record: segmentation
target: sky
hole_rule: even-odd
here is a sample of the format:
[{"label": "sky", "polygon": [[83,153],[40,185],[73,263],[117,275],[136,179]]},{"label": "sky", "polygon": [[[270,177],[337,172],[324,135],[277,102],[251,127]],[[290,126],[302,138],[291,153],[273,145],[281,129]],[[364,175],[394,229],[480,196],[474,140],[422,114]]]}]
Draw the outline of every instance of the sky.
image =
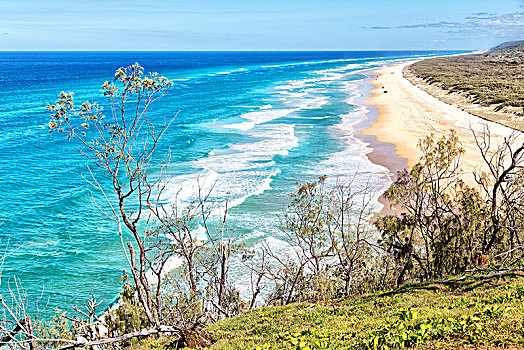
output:
[{"label": "sky", "polygon": [[0,51],[51,50],[165,51],[238,50],[384,50],[449,49],[484,50],[506,41],[524,39],[524,0],[359,0],[184,0],[8,0],[0,0]]}]

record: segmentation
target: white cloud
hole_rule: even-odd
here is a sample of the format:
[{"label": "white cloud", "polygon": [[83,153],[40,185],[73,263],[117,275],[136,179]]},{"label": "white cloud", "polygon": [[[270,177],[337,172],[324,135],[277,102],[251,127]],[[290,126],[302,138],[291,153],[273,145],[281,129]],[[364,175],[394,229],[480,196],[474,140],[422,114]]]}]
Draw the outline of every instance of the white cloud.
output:
[{"label": "white cloud", "polygon": [[445,21],[425,23],[413,24],[399,26],[398,28],[406,29],[429,28],[440,28],[460,31],[481,32],[487,32],[495,34],[524,34],[524,12],[516,12],[498,15],[499,14],[490,14],[483,12],[478,12],[470,16],[466,17],[464,21],[456,22],[449,22]]}]

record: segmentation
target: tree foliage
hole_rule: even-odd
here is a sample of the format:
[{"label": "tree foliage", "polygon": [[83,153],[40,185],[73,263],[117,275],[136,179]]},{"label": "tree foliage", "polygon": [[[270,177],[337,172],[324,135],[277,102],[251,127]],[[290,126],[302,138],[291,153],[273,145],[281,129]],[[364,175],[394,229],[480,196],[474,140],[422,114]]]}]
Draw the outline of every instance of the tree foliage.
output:
[{"label": "tree foliage", "polygon": [[[424,280],[462,273],[482,266],[492,258],[504,256],[503,260],[508,257],[505,252],[512,251],[513,264],[520,263],[519,256],[514,254],[519,249],[522,229],[522,187],[523,163],[522,151],[520,147],[514,148],[512,140],[507,140],[492,153],[489,149],[489,132],[476,135],[479,148],[491,173],[476,174],[476,179],[480,186],[472,187],[465,185],[461,179],[460,160],[463,149],[456,135],[452,132],[450,136],[445,136],[437,140],[431,135],[420,141],[419,147],[423,154],[419,163],[410,170],[399,173],[398,178],[384,195],[398,206],[401,214],[382,217],[376,224],[382,233],[382,243],[387,252],[394,258],[398,266],[397,286],[405,281],[415,279]],[[502,261],[493,258],[493,263]]]}]

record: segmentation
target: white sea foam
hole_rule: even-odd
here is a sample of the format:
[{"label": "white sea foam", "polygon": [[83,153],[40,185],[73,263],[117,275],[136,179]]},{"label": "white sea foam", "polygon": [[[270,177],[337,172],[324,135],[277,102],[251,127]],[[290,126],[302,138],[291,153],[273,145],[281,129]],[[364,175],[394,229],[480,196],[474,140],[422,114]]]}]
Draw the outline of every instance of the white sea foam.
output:
[{"label": "white sea foam", "polygon": [[296,111],[296,109],[264,109],[264,110],[253,112],[242,114],[241,118],[249,120],[257,124],[261,124],[270,121],[286,116]]},{"label": "white sea foam", "polygon": [[[233,144],[225,151],[209,153],[207,157],[201,158],[190,163],[195,170],[195,174],[181,175],[174,178],[166,192],[164,200],[183,207],[195,200],[199,192],[208,195],[208,203],[218,211],[227,202],[229,208],[242,204],[248,198],[254,195],[258,195],[271,188],[271,183],[274,176],[280,173],[273,158],[277,155],[287,155],[290,149],[298,145],[298,139],[294,134],[294,125],[284,124],[262,124],[248,133],[258,141],[249,143]],[[220,214],[216,210],[215,215]]]},{"label": "white sea foam", "polygon": [[224,128],[241,130],[246,131],[251,129],[257,124],[253,122],[242,122],[240,123],[228,124],[221,126]]},{"label": "white sea foam", "polygon": [[251,129],[256,125],[266,123],[273,120],[286,116],[296,111],[298,109],[272,109],[270,106],[265,109],[261,109],[260,111],[256,111],[243,114],[239,117],[249,120],[248,122],[244,122],[224,125],[223,128],[229,128],[247,131]]},{"label": "white sea foam", "polygon": [[314,116],[306,117],[302,117],[302,119],[306,119],[319,120],[328,119],[332,117],[328,115],[329,116]]},{"label": "white sea foam", "polygon": [[238,73],[245,72],[249,71],[249,70],[243,67],[240,67],[240,68],[224,71],[216,72],[207,74],[210,76],[218,76],[229,75],[234,73]]},{"label": "white sea foam", "polygon": [[309,86],[313,86],[317,79],[315,78],[316,79],[312,79],[294,80],[286,81],[286,85],[279,85],[274,87],[273,89],[276,90],[291,90],[300,89]]},{"label": "white sea foam", "polygon": [[352,112],[341,116],[341,122],[330,129],[330,132],[339,139],[344,142],[344,150],[331,154],[327,159],[320,162],[316,168],[312,170],[312,173],[320,173],[327,176],[327,184],[332,186],[340,184],[346,184],[351,183],[352,191],[359,194],[356,196],[371,198],[371,205],[374,211],[379,211],[382,207],[378,200],[379,196],[388,188],[391,183],[391,174],[388,169],[382,166],[372,163],[367,156],[372,150],[368,145],[355,137],[355,126],[363,121],[369,109],[363,106],[359,106]]},{"label": "white sea foam", "polygon": [[264,65],[260,67],[262,68],[272,68],[287,67],[292,66],[311,65],[315,65],[328,63],[347,62],[355,61],[361,59],[355,58],[353,59],[342,59],[324,60],[314,61],[296,62],[283,64],[269,65]]},{"label": "white sea foam", "polygon": [[333,87],[327,87],[335,82],[340,86],[334,89],[345,92],[345,88],[349,86],[356,86],[352,81],[343,81],[354,74],[354,69],[360,65],[353,64],[346,67],[316,71],[312,73],[316,77],[299,80],[294,80],[286,81],[285,84],[276,86],[272,89],[280,96],[279,100],[283,101],[285,105],[303,110],[308,109],[317,109],[327,104],[329,100],[329,93],[333,91]]},{"label": "white sea foam", "polygon": [[290,106],[295,107],[301,110],[310,109],[317,109],[328,103],[329,97],[325,96],[307,96],[303,98],[299,98],[289,99],[284,103]]},{"label": "white sea foam", "polygon": [[204,193],[210,192],[219,176],[219,174],[213,171],[208,171],[204,173],[179,175],[170,181],[170,183],[163,193],[164,196],[163,200],[173,204],[179,207],[184,207],[198,199],[199,192]]}]

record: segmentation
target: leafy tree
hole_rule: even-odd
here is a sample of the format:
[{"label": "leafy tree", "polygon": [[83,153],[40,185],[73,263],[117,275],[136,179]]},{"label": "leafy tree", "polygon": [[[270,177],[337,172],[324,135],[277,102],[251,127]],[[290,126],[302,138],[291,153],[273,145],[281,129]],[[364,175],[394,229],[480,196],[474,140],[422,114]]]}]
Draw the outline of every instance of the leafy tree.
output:
[{"label": "leafy tree", "polygon": [[389,215],[378,220],[376,224],[382,233],[382,241],[387,251],[395,257],[400,270],[397,279],[397,284],[402,284],[408,275],[422,279],[436,278],[448,274],[455,274],[465,270],[472,265],[476,256],[482,252],[479,237],[485,226],[487,208],[477,191],[465,185],[461,179],[460,160],[463,149],[456,135],[453,131],[449,137],[443,137],[437,140],[432,135],[420,140],[419,145],[422,155],[420,162],[409,171],[400,172],[398,178],[385,194],[386,198],[400,206],[401,215]]}]

